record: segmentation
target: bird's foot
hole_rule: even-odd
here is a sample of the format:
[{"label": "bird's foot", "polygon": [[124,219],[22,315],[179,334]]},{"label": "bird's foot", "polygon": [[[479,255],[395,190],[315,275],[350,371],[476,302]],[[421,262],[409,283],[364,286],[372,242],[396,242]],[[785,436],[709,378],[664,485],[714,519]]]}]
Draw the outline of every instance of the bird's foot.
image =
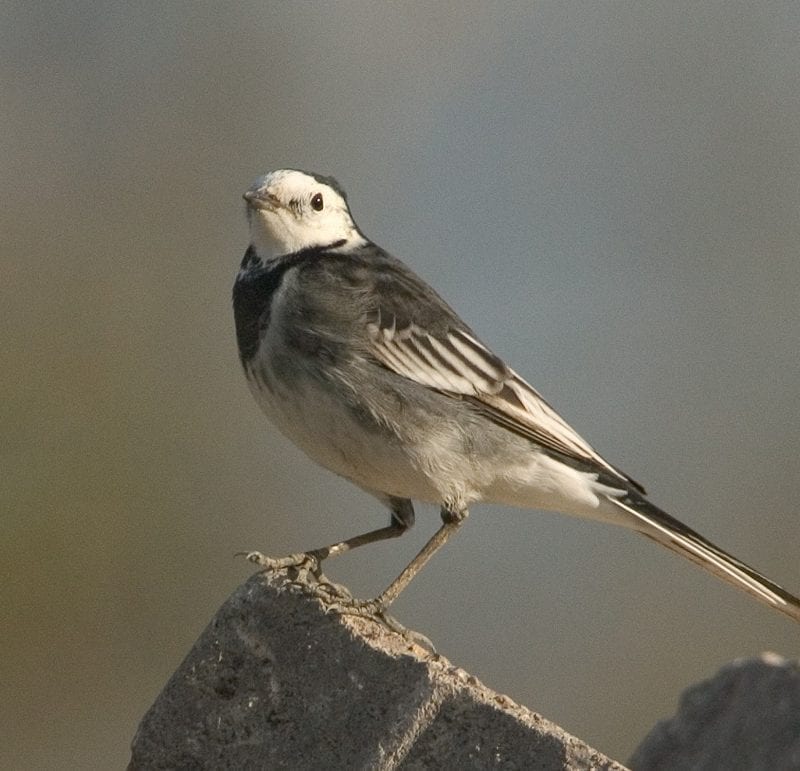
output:
[{"label": "bird's foot", "polygon": [[433,643],[425,635],[410,629],[401,624],[397,619],[387,613],[387,605],[379,598],[367,600],[353,598],[345,589],[346,597],[337,592],[329,592],[331,585],[336,589],[343,588],[336,585],[320,583],[314,590],[314,594],[325,603],[328,611],[335,612],[340,614],[368,618],[377,621],[389,629],[432,653],[436,653]]},{"label": "bird's foot", "polygon": [[329,610],[345,615],[353,615],[363,617],[381,617],[385,609],[378,599],[364,600],[353,598],[351,593],[344,587],[328,582],[317,584],[313,589],[314,594],[325,603]]},{"label": "bird's foot", "polygon": [[324,576],[321,566],[324,556],[316,551],[303,552],[277,558],[267,556],[257,551],[236,553],[252,563],[259,566],[263,572],[282,572],[286,574],[291,586],[301,589],[310,595],[318,597],[327,604],[338,601],[349,602],[353,600],[351,593],[344,586],[331,581]]},{"label": "bird's foot", "polygon": [[354,598],[349,590],[344,586],[331,581],[322,574],[321,564],[325,556],[315,551],[294,554],[279,558],[269,557],[257,551],[239,553],[235,556],[243,556],[247,561],[260,567],[263,572],[284,572],[289,579],[290,585],[322,601],[328,611],[346,615],[369,618],[377,621],[414,643],[434,653],[434,646],[427,637],[407,628],[386,612],[388,604],[379,597],[367,600]]},{"label": "bird's foot", "polygon": [[311,575],[317,578],[321,575],[321,558],[313,552],[298,553],[278,558],[269,557],[258,551],[249,552],[239,552],[234,556],[242,556],[249,562],[263,568],[264,572],[278,572],[285,571],[293,578],[302,573]]}]

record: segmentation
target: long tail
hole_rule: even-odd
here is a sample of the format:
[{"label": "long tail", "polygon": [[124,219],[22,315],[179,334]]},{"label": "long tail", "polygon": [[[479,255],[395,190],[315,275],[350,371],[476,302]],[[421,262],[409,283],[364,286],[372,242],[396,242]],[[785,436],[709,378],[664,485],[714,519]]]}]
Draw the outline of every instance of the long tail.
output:
[{"label": "long tail", "polygon": [[718,547],[676,519],[661,510],[635,491],[631,491],[621,498],[608,496],[608,501],[634,517],[633,529],[699,565],[711,573],[744,591],[800,623],[800,600],[755,570]]}]

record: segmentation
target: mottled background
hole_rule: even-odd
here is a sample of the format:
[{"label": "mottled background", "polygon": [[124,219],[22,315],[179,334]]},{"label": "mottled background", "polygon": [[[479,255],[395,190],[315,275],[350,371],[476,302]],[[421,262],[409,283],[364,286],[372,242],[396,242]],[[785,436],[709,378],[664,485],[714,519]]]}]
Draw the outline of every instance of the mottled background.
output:
[{"label": "mottled background", "polygon": [[[229,289],[247,240],[241,194],[255,176],[275,167],[296,166],[338,176],[363,230],[434,283],[491,346],[537,386],[600,451],[646,485],[658,503],[789,587],[800,591],[798,502],[800,283],[800,7],[795,3],[536,4],[208,3],[4,3],[0,8],[0,230],[2,234],[0,426],[3,712],[0,766],[11,768],[123,767],[137,722],[220,603],[252,570],[232,553],[253,547],[277,554],[315,546],[386,522],[371,498],[313,465],[268,426],[247,391],[235,351]],[[477,505],[467,526],[396,603],[396,616],[429,636],[447,657],[611,755],[624,760],[653,722],[672,712],[681,689],[732,659],[770,649],[794,658],[800,651],[798,627],[640,537],[604,526],[538,513]],[[439,523],[435,510],[422,507],[412,535],[342,558],[327,571],[364,597],[383,588]]]}]

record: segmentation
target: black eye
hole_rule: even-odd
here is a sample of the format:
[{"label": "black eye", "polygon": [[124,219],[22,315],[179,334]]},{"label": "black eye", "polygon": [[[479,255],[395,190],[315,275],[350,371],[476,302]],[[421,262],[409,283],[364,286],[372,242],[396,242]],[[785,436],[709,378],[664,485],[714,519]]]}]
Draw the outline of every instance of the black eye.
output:
[{"label": "black eye", "polygon": [[312,208],[316,211],[321,211],[323,208],[323,198],[321,193],[316,193],[311,200],[311,204]]}]

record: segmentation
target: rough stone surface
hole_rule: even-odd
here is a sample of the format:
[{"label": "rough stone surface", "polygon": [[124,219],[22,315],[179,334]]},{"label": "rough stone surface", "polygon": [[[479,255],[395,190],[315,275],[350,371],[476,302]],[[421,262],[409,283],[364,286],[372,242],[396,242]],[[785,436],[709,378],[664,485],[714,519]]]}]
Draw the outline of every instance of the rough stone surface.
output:
[{"label": "rough stone surface", "polygon": [[462,670],[377,621],[326,613],[320,602],[290,585],[284,577],[256,575],[238,589],[218,612],[143,719],[134,739],[129,769],[396,769],[458,768],[463,769],[619,769],[623,768],[536,714],[487,689]]},{"label": "rough stone surface", "polygon": [[656,725],[631,758],[630,767],[636,771],[686,771],[746,769],[750,771],[787,771],[800,768],[800,666],[774,654],[765,654],[758,658],[737,661],[723,668],[714,678],[691,687],[682,695],[677,715]]}]

